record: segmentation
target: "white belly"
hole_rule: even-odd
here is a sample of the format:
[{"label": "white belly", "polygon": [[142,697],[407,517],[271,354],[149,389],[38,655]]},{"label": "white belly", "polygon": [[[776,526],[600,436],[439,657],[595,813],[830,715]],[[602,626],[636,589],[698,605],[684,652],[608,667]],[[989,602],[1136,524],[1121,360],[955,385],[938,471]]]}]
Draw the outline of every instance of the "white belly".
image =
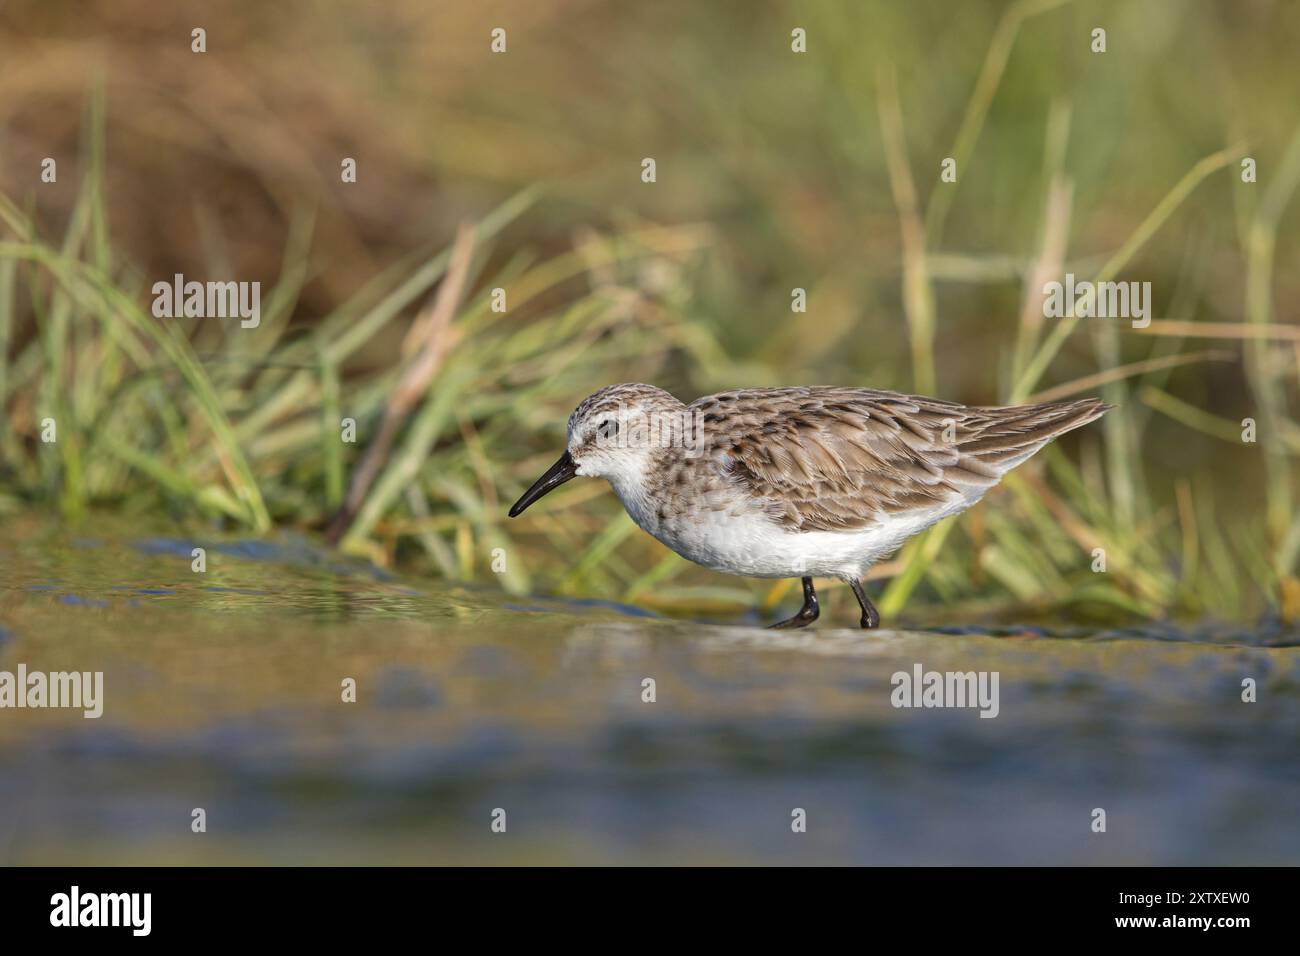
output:
[{"label": "white belly", "polygon": [[900,547],[910,537],[947,516],[965,510],[979,496],[920,512],[897,515],[881,515],[873,526],[863,531],[788,531],[759,510],[701,510],[686,518],[667,517],[660,523],[649,503],[634,495],[620,496],[634,522],[681,556],[710,569],[740,575],[769,578],[784,578],[810,576],[860,579],[868,568]]}]

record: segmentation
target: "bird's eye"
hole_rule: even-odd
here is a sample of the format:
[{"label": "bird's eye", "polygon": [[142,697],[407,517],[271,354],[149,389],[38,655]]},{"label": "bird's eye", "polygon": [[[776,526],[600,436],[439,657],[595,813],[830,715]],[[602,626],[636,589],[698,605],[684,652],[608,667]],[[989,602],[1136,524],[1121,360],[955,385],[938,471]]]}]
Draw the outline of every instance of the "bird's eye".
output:
[{"label": "bird's eye", "polygon": [[617,419],[613,418],[609,418],[599,424],[597,430],[598,437],[604,440],[610,440],[616,437],[619,431],[619,423]]}]

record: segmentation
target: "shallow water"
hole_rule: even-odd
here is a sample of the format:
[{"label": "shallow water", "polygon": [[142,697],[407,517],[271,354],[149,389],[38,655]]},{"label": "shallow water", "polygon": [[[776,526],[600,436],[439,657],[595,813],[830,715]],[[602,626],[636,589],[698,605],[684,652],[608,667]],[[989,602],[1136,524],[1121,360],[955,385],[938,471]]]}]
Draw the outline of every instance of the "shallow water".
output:
[{"label": "shallow water", "polygon": [[[104,716],[91,720],[72,710],[0,709],[0,863],[467,863],[616,862],[673,863],[1300,863],[1300,641],[1281,627],[1151,628],[1112,632],[1006,630],[993,634],[820,629],[790,632],[669,621],[618,607],[502,597],[494,591],[407,580],[347,562],[304,540],[228,541],[132,533],[63,533],[37,521],[8,519],[0,542],[0,670],[103,671]],[[999,715],[982,720],[973,709],[901,709],[891,706],[892,674],[925,670],[989,671],[999,676]],[[189,570],[195,543],[209,547],[206,574]],[[1242,703],[1242,679],[1257,681],[1257,703]],[[357,702],[341,702],[341,681],[357,680]],[[191,832],[192,809],[206,811],[207,832]],[[806,811],[807,832],[791,832],[794,808]],[[1094,807],[1106,810],[1106,833],[1092,832]],[[642,702],[644,678],[655,680],[656,702]],[[496,808],[505,809],[506,832],[491,831]]]}]

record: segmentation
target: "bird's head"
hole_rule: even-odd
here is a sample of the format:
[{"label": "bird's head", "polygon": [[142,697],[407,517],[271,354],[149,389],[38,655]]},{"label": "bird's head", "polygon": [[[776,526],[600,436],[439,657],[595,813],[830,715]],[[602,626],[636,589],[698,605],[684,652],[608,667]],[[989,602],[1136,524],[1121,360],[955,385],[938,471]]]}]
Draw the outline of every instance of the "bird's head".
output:
[{"label": "bird's head", "polygon": [[508,512],[513,518],[548,492],[576,476],[606,477],[615,486],[638,482],[651,467],[654,457],[667,449],[685,446],[695,433],[688,408],[667,392],[645,384],[622,384],[605,387],[584,399],[569,417],[566,452],[520,498]]}]

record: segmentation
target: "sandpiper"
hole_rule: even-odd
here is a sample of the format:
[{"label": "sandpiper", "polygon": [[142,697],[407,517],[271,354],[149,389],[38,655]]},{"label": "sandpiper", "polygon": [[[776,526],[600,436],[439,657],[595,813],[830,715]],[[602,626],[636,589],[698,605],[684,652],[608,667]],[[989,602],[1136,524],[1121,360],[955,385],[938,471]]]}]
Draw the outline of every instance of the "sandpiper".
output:
[{"label": "sandpiper", "polygon": [[707,568],[732,574],[770,578],[802,578],[804,605],[796,615],[772,627],[804,627],[820,615],[812,578],[838,577],[851,587],[862,610],[861,627],[877,628],[880,617],[861,586],[864,572],[920,531],[973,505],[1008,472],[1057,436],[1095,420],[1111,407],[1096,399],[1006,407],[978,407],[888,391],[849,387],[799,387],[735,390],[707,396],[686,405],[664,390],[644,384],[620,384],[604,388],[582,401],[568,420],[566,452],[509,509],[513,518],[551,490],[577,476],[606,477],[636,524],[680,555]]}]

